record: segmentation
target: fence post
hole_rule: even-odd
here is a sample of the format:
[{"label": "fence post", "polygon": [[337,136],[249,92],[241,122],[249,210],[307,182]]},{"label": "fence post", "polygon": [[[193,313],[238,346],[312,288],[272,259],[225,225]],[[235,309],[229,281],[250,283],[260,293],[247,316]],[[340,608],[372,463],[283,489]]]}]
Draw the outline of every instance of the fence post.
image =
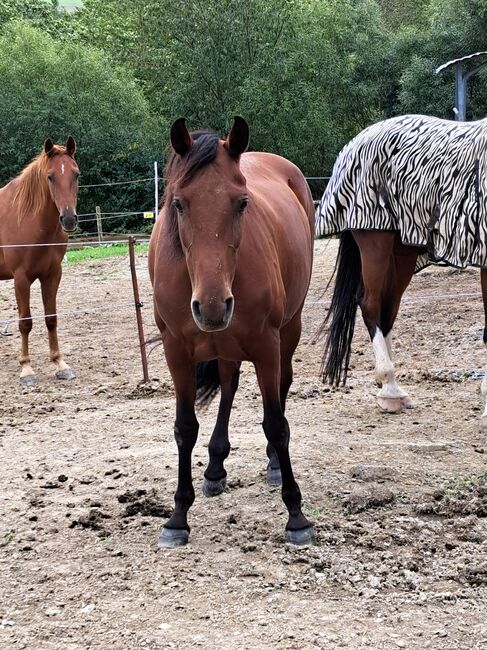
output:
[{"label": "fence post", "polygon": [[96,218],[97,226],[98,238],[98,242],[101,244],[103,240],[102,221],[101,214],[101,210],[100,206],[96,206]]},{"label": "fence post", "polygon": [[159,187],[158,166],[158,162],[154,160],[154,181],[155,195],[154,193],[155,202],[154,219],[156,220],[158,216],[159,208]]},{"label": "fence post", "polygon": [[138,285],[135,264],[135,252],[134,248],[136,239],[131,236],[128,238],[129,248],[129,252],[130,266],[132,281],[136,314],[139,340],[142,365],[144,382],[147,383],[149,379],[147,357],[145,345],[145,341],[141,310],[142,304],[140,301]]}]

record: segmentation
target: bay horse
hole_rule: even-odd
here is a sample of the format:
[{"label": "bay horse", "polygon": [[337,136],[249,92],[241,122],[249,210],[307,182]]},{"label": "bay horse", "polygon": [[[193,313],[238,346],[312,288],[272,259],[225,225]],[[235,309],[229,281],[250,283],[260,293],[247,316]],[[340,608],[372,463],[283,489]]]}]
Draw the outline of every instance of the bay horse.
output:
[{"label": "bay horse", "polygon": [[188,133],[183,117],[174,122],[171,129],[172,153],[166,168],[167,183],[161,212],[153,230],[149,250],[149,270],[154,292],[154,312],[176,393],[176,415],[174,431],[179,457],[178,485],[175,495],[175,510],[161,531],[159,547],[172,547],[185,545],[189,538],[187,513],[195,498],[192,479],[191,458],[199,427],[194,403],[206,404],[221,386],[221,399],[216,423],[209,445],[209,462],[205,471],[202,489],[205,496],[214,496],[224,491],[227,475],[223,464],[230,451],[228,428],[233,399],[238,386],[240,361],[250,361],[254,364],[263,401],[263,427],[267,440],[268,482],[282,485],[282,497],[289,514],[286,529],[287,541],[297,544],[312,543],[314,528],[301,511],[301,492],[294,478],[289,453],[289,424],[284,414],[287,394],[292,381],[292,358],[300,338],[302,309],[311,276],[313,247],[314,209],[312,198],[304,176],[294,164],[276,155],[259,152],[245,153],[249,140],[249,128],[244,118],[236,117],[225,141],[212,132]]},{"label": "bay horse", "polygon": [[[375,377],[380,389],[377,395],[378,406],[388,413],[414,407],[410,397],[397,383],[392,357],[392,331],[403,294],[415,273],[431,263],[440,263],[459,268],[479,266],[485,315],[484,344],[487,344],[487,204],[485,200],[487,189],[487,119],[471,122],[456,122],[423,115],[404,115],[379,122],[366,128],[345,146],[338,157],[318,210],[318,225],[323,235],[340,234],[335,286],[330,308],[322,327],[323,332],[329,325],[322,368],[324,380],[336,385],[345,384],[357,309],[359,305],[372,342],[375,359]],[[481,418],[481,430],[487,433],[487,404]],[[487,398],[487,374],[481,384],[482,395]]]},{"label": "bay horse", "polygon": [[30,291],[32,283],[38,279],[40,283],[50,350],[50,358],[56,365],[56,378],[62,380],[73,379],[75,374],[62,357],[59,346],[57,332],[56,297],[62,274],[61,264],[67,248],[68,234],[77,227],[77,216],[76,212],[79,170],[74,157],[77,145],[71,135],[64,146],[55,145],[51,139],[47,139],[40,154],[14,179],[0,189],[0,280],[13,279],[19,315],[19,328],[21,336],[21,350],[19,359],[21,367],[20,382],[29,386],[36,383],[36,377],[29,358],[28,338],[32,327],[30,304]]}]

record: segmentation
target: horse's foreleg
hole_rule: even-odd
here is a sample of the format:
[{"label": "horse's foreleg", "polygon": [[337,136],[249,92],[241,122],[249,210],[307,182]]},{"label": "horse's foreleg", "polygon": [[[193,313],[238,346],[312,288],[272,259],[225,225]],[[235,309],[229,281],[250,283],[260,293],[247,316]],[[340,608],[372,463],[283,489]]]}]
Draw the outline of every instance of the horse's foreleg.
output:
[{"label": "horse's foreleg", "polygon": [[176,395],[176,417],[174,427],[174,434],[178,450],[178,482],[175,494],[175,510],[163,528],[159,540],[159,547],[175,547],[185,545],[189,538],[190,529],[187,522],[187,513],[194,501],[195,495],[192,480],[192,451],[197,439],[199,425],[195,413],[196,381],[196,366],[182,351],[169,344],[165,346],[166,360],[173,379]]},{"label": "horse's foreleg", "polygon": [[[293,372],[292,359],[301,335],[301,311],[293,317],[293,318],[280,332],[280,399],[282,411],[285,414],[287,396],[293,380]],[[267,481],[270,486],[278,486],[282,485],[282,477],[278,458],[276,452],[269,442],[266,451],[269,459],[267,470]]]},{"label": "horse's foreleg", "polygon": [[223,463],[230,453],[230,445],[228,435],[228,430],[230,415],[235,394],[238,388],[240,363],[219,360],[218,367],[221,389],[221,396],[217,420],[209,444],[209,462],[204,474],[202,489],[203,494],[209,497],[221,494],[225,490],[227,474]]},{"label": "horse's foreleg", "polygon": [[41,279],[41,289],[45,315],[45,322],[48,333],[50,353],[50,359],[57,366],[56,378],[62,380],[69,380],[75,378],[75,374],[62,357],[59,346],[57,331],[56,298],[61,278],[61,267],[59,267],[59,271],[46,277]]},{"label": "horse's foreleg", "polygon": [[31,282],[24,274],[18,274],[14,276],[14,285],[19,317],[19,329],[21,336],[21,350],[19,358],[21,369],[20,382],[26,385],[32,385],[36,383],[36,377],[31,365],[29,353],[29,349],[28,340],[32,325],[30,306],[30,296]]},{"label": "horse's foreleg", "polygon": [[276,340],[266,347],[266,352],[258,362],[254,361],[263,401],[264,413],[263,428],[267,439],[275,451],[278,458],[282,476],[282,498],[288,510],[289,516],[286,526],[286,535],[289,542],[297,544],[307,544],[312,543],[314,538],[312,525],[303,514],[301,508],[301,493],[298,485],[294,478],[289,452],[289,440],[290,434],[288,422],[283,413],[280,396],[280,367],[278,335],[276,332]]}]

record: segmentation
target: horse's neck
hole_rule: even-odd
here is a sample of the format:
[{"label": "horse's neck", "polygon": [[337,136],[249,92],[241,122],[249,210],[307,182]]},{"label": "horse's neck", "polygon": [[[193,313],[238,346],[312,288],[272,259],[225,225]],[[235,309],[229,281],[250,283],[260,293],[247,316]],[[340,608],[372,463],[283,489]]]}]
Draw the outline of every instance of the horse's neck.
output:
[{"label": "horse's neck", "polygon": [[20,233],[33,241],[51,241],[59,239],[59,234],[64,232],[61,227],[59,217],[59,212],[49,193],[46,197],[45,201],[33,210],[25,214],[16,214],[14,218],[18,226]]}]

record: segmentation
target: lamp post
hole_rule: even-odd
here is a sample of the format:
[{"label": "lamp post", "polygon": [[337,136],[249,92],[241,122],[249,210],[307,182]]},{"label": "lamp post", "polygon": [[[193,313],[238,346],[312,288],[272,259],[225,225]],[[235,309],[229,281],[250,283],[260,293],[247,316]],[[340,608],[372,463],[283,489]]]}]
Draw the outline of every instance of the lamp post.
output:
[{"label": "lamp post", "polygon": [[460,121],[466,121],[467,93],[467,84],[469,79],[474,75],[478,73],[480,69],[487,65],[487,61],[482,62],[469,70],[465,69],[471,61],[476,61],[480,58],[487,56],[487,51],[483,51],[447,62],[436,69],[434,73],[438,74],[444,70],[453,66],[455,67],[455,106],[453,110],[455,115],[455,120]]}]

